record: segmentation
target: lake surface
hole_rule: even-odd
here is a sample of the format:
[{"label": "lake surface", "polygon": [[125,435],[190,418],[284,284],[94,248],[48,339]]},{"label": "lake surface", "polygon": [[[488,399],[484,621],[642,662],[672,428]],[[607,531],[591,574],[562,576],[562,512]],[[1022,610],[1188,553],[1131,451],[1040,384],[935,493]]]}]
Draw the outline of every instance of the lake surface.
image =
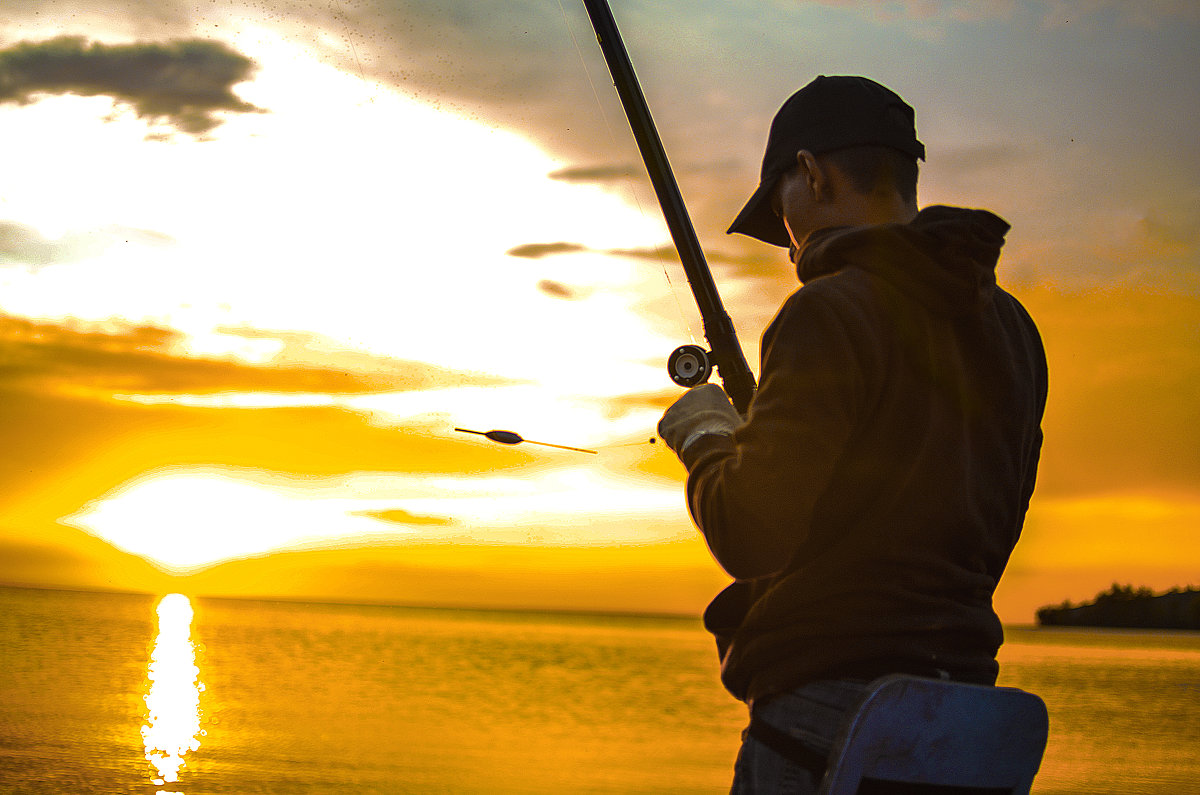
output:
[{"label": "lake surface", "polygon": [[[210,600],[0,588],[0,792],[128,794],[311,793],[717,793],[727,791],[745,713],[719,685],[714,647],[696,620]],[[1008,628],[1000,683],[1030,689],[1045,698],[1051,714],[1050,740],[1035,793],[1175,795],[1200,792],[1200,634]]]}]

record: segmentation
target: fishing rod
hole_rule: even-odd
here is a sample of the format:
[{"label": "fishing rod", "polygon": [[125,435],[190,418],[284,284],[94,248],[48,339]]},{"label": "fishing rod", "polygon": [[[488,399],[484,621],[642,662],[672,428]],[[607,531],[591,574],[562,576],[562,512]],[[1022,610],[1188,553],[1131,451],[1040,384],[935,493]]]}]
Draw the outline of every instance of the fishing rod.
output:
[{"label": "fishing rod", "polygon": [[668,358],[668,373],[674,382],[687,388],[706,382],[714,365],[733,404],[739,413],[745,415],[756,388],[756,383],[737,338],[734,326],[722,302],[631,63],[610,9],[607,0],[583,0],[594,31],[649,175],[702,319],[705,337],[711,348],[709,352],[697,344],[678,347]]}]

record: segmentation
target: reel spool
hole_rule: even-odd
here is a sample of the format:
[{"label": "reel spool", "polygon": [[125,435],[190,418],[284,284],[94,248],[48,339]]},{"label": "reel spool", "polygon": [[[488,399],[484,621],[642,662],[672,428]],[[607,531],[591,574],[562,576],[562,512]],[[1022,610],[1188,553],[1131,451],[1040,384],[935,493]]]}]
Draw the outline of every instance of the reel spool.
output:
[{"label": "reel spool", "polygon": [[672,352],[667,362],[668,373],[672,381],[680,386],[688,388],[706,383],[712,372],[712,366],[709,353],[697,345],[690,344],[681,346]]}]

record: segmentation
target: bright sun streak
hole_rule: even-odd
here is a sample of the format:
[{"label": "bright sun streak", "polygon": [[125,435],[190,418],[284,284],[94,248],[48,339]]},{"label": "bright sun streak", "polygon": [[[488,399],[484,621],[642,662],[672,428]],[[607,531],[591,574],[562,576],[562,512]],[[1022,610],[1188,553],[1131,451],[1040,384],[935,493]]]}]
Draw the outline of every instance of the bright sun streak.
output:
[{"label": "bright sun streak", "polygon": [[383,524],[367,517],[348,515],[343,506],[312,497],[302,485],[291,487],[256,482],[253,478],[215,471],[171,471],[148,474],[62,521],[83,528],[122,549],[145,558],[169,573],[184,574],[223,560],[248,557],[333,537],[378,534]]},{"label": "bright sun streak", "polygon": [[145,697],[148,713],[147,723],[141,728],[146,758],[157,773],[152,783],[159,785],[178,781],[186,753],[197,750],[203,733],[200,727],[200,696],[204,689],[195,660],[195,651],[189,636],[193,612],[189,599],[181,594],[168,594],[162,598],[157,608],[159,628],[147,675],[151,687]]},{"label": "bright sun streak", "polygon": [[[223,561],[267,554],[273,551],[340,544],[442,542],[470,544],[527,543],[568,546],[652,543],[691,535],[678,490],[671,485],[607,475],[582,465],[557,467],[533,476],[430,477],[395,473],[355,473],[328,479],[287,479],[258,472],[216,468],[161,470],[132,482],[63,520],[175,574],[191,573]],[[381,518],[396,511],[426,519],[409,526]]]}]

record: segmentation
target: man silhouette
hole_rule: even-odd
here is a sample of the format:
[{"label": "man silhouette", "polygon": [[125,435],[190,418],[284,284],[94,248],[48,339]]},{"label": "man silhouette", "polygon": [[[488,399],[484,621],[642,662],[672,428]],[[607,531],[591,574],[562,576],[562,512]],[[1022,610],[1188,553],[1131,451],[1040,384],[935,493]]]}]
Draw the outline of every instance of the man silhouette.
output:
[{"label": "man silhouette", "polygon": [[716,636],[725,687],[750,706],[751,723],[739,753],[734,792],[814,792],[821,778],[821,761],[843,716],[872,678],[898,672],[994,685],[1002,628],[990,600],[1021,530],[1035,480],[1047,386],[1046,359],[1036,327],[1020,303],[996,284],[995,269],[1009,224],[990,212],[938,206],[917,210],[917,159],[925,159],[911,107],[883,85],[861,77],[821,77],[789,97],[772,121],[759,186],[729,229],[787,249],[803,286],[789,297],[763,335],[760,385],[745,418],[739,417],[718,385],[690,389],[664,415],[658,431],[687,467],[689,510],[718,562],[735,580],[705,611],[705,625]]}]

